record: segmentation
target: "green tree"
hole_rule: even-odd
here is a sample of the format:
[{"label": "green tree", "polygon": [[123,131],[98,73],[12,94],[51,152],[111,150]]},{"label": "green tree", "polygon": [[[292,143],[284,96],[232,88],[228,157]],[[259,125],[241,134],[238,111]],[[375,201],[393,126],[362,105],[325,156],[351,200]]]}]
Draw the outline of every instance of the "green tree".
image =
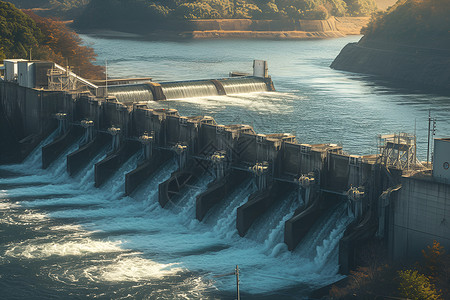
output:
[{"label": "green tree", "polygon": [[351,16],[365,16],[369,15],[377,9],[376,5],[374,1],[372,0],[343,0],[346,4],[348,13]]},{"label": "green tree", "polygon": [[42,33],[33,20],[32,20],[26,15],[10,3],[0,1],[0,46],[3,50],[4,55],[10,58],[23,58],[28,57],[29,52],[31,49],[35,49],[39,47],[39,42],[43,37]]},{"label": "green tree", "polygon": [[450,47],[450,35],[449,31],[450,25],[450,19],[449,15],[450,7],[450,1],[446,0],[399,0],[395,5],[391,7],[387,13],[380,13],[374,16],[366,27],[362,29],[362,34],[375,38],[379,38],[396,42],[419,44],[421,45],[426,44],[430,47]]},{"label": "green tree", "polygon": [[206,19],[219,18],[220,16],[217,10],[213,9],[208,3],[204,2],[195,2],[191,3],[187,2],[189,3],[184,3],[179,6],[175,11],[175,15],[180,18],[187,19]]},{"label": "green tree", "polygon": [[399,291],[401,296],[408,299],[417,300],[435,300],[442,299],[442,297],[428,278],[424,275],[415,270],[406,270],[398,272],[399,280]]}]

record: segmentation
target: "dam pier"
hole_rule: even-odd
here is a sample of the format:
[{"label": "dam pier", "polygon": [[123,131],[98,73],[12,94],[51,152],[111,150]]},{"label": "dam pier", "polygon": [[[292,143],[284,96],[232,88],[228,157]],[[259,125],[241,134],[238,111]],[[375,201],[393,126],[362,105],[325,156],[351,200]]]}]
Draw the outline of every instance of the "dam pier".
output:
[{"label": "dam pier", "polygon": [[[235,191],[242,182],[252,182],[253,189],[246,202],[236,209],[236,228],[239,236],[245,236],[250,228],[267,215],[275,204],[291,195],[295,195],[298,206],[284,225],[284,242],[289,250],[294,250],[318,221],[339,205],[348,205],[348,214],[352,219],[339,244],[340,273],[345,274],[360,263],[360,254],[370,241],[378,241],[386,247],[391,258],[412,256],[412,250],[420,247],[437,236],[450,236],[450,229],[433,221],[440,212],[438,208],[445,213],[450,197],[450,176],[448,171],[449,139],[436,139],[434,166],[421,163],[416,156],[416,136],[403,133],[380,135],[378,153],[364,156],[347,154],[342,146],[334,143],[312,144],[298,141],[294,135],[285,133],[259,134],[250,126],[244,124],[220,125],[211,116],[181,116],[176,109],[151,109],[146,102],[189,97],[216,96],[241,93],[274,91],[273,83],[267,73],[267,62],[254,61],[254,75],[184,82],[157,83],[149,81],[105,86],[98,86],[52,64],[18,61],[19,74],[10,80],[0,81],[0,114],[2,129],[2,163],[20,161],[53,132],[54,139],[42,147],[42,168],[47,168],[73,145],[78,145],[78,149],[66,156],[68,175],[74,176],[104,150],[107,156],[95,162],[95,186],[100,188],[129,158],[140,153],[135,168],[124,176],[124,195],[130,195],[169,161],[175,161],[177,168],[158,188],[158,199],[161,206],[173,205],[201,180],[209,180],[205,190],[196,196],[195,207],[196,220],[203,221],[210,211]],[[405,206],[422,207],[426,202],[433,203],[433,208],[423,208],[420,216],[412,210],[404,210]],[[62,84],[76,82],[76,89],[55,88],[56,79]],[[48,81],[38,80],[39,68],[47,68]],[[418,235],[416,230],[425,217],[429,225]],[[29,71],[20,72],[21,65],[26,63]],[[442,239],[442,245],[450,244],[450,239]]]}]

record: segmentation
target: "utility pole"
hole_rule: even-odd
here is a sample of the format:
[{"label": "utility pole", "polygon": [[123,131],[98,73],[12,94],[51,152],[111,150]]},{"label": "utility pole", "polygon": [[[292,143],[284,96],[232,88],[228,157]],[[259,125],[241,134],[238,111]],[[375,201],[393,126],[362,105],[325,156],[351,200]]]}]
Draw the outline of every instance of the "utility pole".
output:
[{"label": "utility pole", "polygon": [[430,139],[431,123],[431,110],[429,110],[428,127],[428,134],[427,151],[427,168],[429,165],[429,161],[430,145]]},{"label": "utility pole", "polygon": [[436,134],[436,118],[432,118],[432,122],[431,137],[431,148],[430,152],[431,156],[431,161],[435,160],[434,159],[434,149],[433,147],[434,143],[434,138]]},{"label": "utility pole", "polygon": [[431,118],[431,110],[429,111],[428,126],[428,138],[427,157],[427,167],[430,161],[430,153],[432,157],[432,151],[433,147],[432,143],[435,135],[436,135],[436,123],[437,119],[435,118]]},{"label": "utility pole", "polygon": [[227,276],[234,275],[236,276],[237,290],[237,300],[240,300],[240,287],[239,272],[239,268],[237,264],[234,272],[220,275],[212,276],[216,278]]},{"label": "utility pole", "polygon": [[237,300],[240,300],[240,296],[239,283],[240,283],[239,280],[239,268],[237,264],[236,266],[235,272],[236,276],[237,290]]},{"label": "utility pole", "polygon": [[108,67],[107,60],[105,60],[105,98],[108,97]]}]

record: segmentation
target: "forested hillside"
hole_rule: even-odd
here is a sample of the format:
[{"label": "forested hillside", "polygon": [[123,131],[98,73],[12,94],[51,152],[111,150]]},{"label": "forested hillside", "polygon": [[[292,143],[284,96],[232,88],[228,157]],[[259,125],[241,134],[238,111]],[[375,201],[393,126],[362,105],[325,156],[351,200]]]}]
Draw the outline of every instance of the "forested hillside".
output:
[{"label": "forested hillside", "polygon": [[286,17],[296,19],[323,19],[331,15],[341,16],[346,15],[356,16],[367,15],[375,10],[376,6],[373,0],[256,0],[195,0],[191,1],[171,0],[162,0],[158,1],[144,0],[91,0],[87,8],[86,13],[91,13],[98,12],[103,9],[108,14],[117,14],[122,13],[128,17],[138,17],[142,15],[151,16],[157,18],[190,19],[234,18],[276,19]]},{"label": "forested hillside", "polygon": [[50,60],[62,65],[66,65],[67,61],[86,77],[96,78],[102,75],[102,67],[93,65],[96,56],[93,49],[82,45],[81,40],[75,32],[67,28],[63,22],[45,18],[38,16],[30,11],[23,12],[10,3],[6,2],[0,1],[0,60],[7,58],[27,58],[31,55],[33,59]]},{"label": "forested hillside", "polygon": [[379,39],[396,42],[419,44],[423,46],[432,44],[435,46],[450,46],[450,0],[399,0],[388,12],[375,14],[367,27],[363,28],[362,32],[367,39]]},{"label": "forested hillside", "polygon": [[78,17],[90,1],[91,0],[11,0],[7,1],[13,3],[17,8],[24,9],[31,9],[35,8],[44,9],[39,12],[41,16],[52,17],[56,17],[60,19],[72,19]]},{"label": "forested hillside", "polygon": [[106,12],[107,14],[125,6],[130,9],[143,9],[145,12],[156,16],[188,19],[229,18],[244,18],[269,19],[287,17],[309,19],[325,18],[329,15],[342,16],[364,16],[369,14],[376,9],[375,0],[187,0],[161,0],[157,1],[151,0],[10,0],[9,2],[13,3],[19,8],[43,8],[50,9],[63,14],[69,11],[83,8],[90,3],[88,11],[110,7]]},{"label": "forested hillside", "polygon": [[357,43],[348,44],[341,52],[331,65],[332,68],[353,72],[373,74],[392,80],[405,82],[409,84],[441,90],[450,91],[450,0],[400,0],[385,13],[379,13],[372,17],[371,22],[362,31],[364,37]]}]

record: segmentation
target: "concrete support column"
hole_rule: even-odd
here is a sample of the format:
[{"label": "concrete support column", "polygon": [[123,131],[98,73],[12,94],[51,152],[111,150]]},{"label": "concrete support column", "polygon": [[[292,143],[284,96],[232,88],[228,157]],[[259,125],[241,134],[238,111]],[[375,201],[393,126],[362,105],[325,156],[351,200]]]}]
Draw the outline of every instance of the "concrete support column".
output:
[{"label": "concrete support column", "polygon": [[66,113],[57,113],[56,112],[55,117],[58,121],[58,135],[60,136],[66,133],[68,129],[68,114]]},{"label": "concrete support column", "polygon": [[84,129],[85,127],[85,136],[83,142],[83,143],[87,143],[93,140],[94,136],[94,122],[91,120],[83,120],[81,121],[81,125]]},{"label": "concrete support column", "polygon": [[390,200],[391,194],[399,191],[402,187],[402,185],[401,184],[394,187],[390,187],[386,190],[379,196],[378,203],[378,221],[379,219],[378,226],[379,224],[378,230],[376,234],[376,236],[382,238],[385,236],[386,230],[385,226],[386,224],[386,218],[389,218],[389,216],[385,216],[388,214],[387,209],[390,205]]},{"label": "concrete support column", "polygon": [[[311,196],[311,190],[313,186],[315,183],[315,178],[313,173],[311,173],[307,175],[302,175],[297,181],[299,187],[299,191],[298,196],[299,194],[299,200],[300,204],[306,206],[304,207],[308,207],[312,201]],[[302,199],[301,194],[301,189],[305,190],[305,195],[304,199]]]},{"label": "concrete support column", "polygon": [[268,162],[261,162],[263,163],[258,163],[254,165],[255,166],[249,168],[252,172],[256,178],[256,184],[259,191],[263,190],[267,188],[267,182],[268,184],[267,175],[269,170],[269,166]]},{"label": "concrete support column", "polygon": [[174,150],[176,153],[178,157],[178,162],[179,170],[183,170],[185,167],[187,163],[188,154],[187,149],[188,151],[188,146],[179,143],[174,146]]},{"label": "concrete support column", "polygon": [[120,146],[120,137],[121,129],[113,126],[114,127],[112,127],[108,129],[108,133],[111,134],[112,138],[112,150],[113,152],[118,150]]},{"label": "concrete support column", "polygon": [[145,132],[142,136],[139,137],[139,141],[141,142],[143,149],[144,160],[148,160],[152,157],[153,153],[154,132],[153,131],[149,133]]},{"label": "concrete support column", "polygon": [[226,151],[224,150],[220,151],[216,151],[211,157],[211,161],[213,162],[214,167],[216,171],[216,180],[218,180],[222,179],[225,175],[225,171],[226,155]]},{"label": "concrete support column", "polygon": [[365,196],[364,187],[353,187],[346,193],[348,194],[349,204],[349,214],[353,215],[356,220],[360,220],[362,217],[364,213],[364,200]]}]

